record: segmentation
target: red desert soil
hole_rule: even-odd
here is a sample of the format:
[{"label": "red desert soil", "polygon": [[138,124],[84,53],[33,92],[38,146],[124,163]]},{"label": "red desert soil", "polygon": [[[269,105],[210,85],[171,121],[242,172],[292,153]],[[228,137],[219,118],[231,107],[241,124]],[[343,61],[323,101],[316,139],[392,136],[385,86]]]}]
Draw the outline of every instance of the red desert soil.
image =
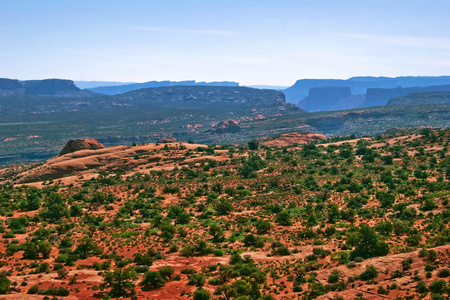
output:
[{"label": "red desert soil", "polygon": [[[371,162],[364,161],[361,154],[349,159],[339,158],[339,152],[349,143],[356,151],[358,139],[316,145],[318,149],[314,154],[322,158],[321,162],[314,157],[303,156],[300,147],[286,152],[281,147],[320,141],[323,137],[319,135],[291,133],[272,139],[263,140],[264,145],[275,146],[269,150],[264,148],[252,151],[235,147],[232,152],[228,148],[209,149],[207,145],[183,143],[179,142],[80,150],[53,158],[42,164],[16,174],[11,180],[20,191],[22,183],[51,190],[53,183],[58,192],[82,206],[84,215],[67,217],[67,221],[75,225],[70,234],[74,249],[83,237],[91,237],[103,251],[106,256],[92,255],[64,267],[69,271],[66,279],[59,278],[53,267],[59,253],[57,237],[64,223],[39,221],[40,211],[24,211],[17,208],[0,216],[0,221],[5,233],[11,231],[10,219],[28,216],[30,223],[25,232],[15,233],[13,238],[4,237],[4,243],[0,243],[1,258],[7,263],[1,269],[10,272],[8,279],[16,283],[17,290],[8,295],[1,295],[0,299],[42,299],[44,295],[27,295],[25,291],[37,284],[40,289],[63,287],[71,290],[70,295],[63,299],[97,299],[93,295],[104,296],[97,288],[103,281],[101,273],[93,268],[94,263],[112,262],[111,271],[119,267],[110,254],[116,252],[123,260],[150,249],[161,252],[164,258],[153,261],[149,266],[151,271],[170,265],[181,279],[169,281],[158,290],[144,291],[138,284],[143,278],[142,273],[135,281],[138,299],[193,299],[188,293],[192,293],[198,288],[188,284],[188,276],[180,271],[187,268],[206,274],[208,265],[229,265],[234,250],[238,250],[241,258],[250,257],[254,264],[267,275],[267,281],[260,286],[262,291],[278,299],[301,299],[314,283],[327,286],[332,272],[338,272],[345,289],[341,291],[330,291],[315,299],[335,299],[336,294],[346,299],[387,299],[419,297],[416,287],[421,280],[428,286],[439,279],[438,271],[450,267],[450,245],[435,246],[433,238],[448,228],[448,223],[435,223],[436,229],[427,226],[432,223],[434,218],[448,209],[448,191],[442,188],[436,195],[427,192],[428,183],[448,184],[448,177],[437,179],[444,169],[425,170],[429,176],[420,181],[414,177],[415,166],[421,162],[415,142],[422,142],[426,163],[442,163],[449,153],[439,156],[434,152],[443,148],[436,142],[427,142],[421,135],[397,136],[383,140],[364,138],[367,147],[380,155]],[[382,237],[388,242],[390,250],[387,255],[368,259],[340,262],[338,254],[350,254],[355,245],[347,244],[352,233],[357,233],[363,223],[373,228],[389,220],[411,227],[416,233],[388,234]],[[405,192],[395,194],[394,204],[406,204],[401,213],[417,212],[409,221],[404,221],[398,217],[399,211],[392,206],[383,208],[376,192],[388,190],[388,185],[379,179],[385,169],[396,175],[404,161],[409,163],[410,171],[402,181],[404,186],[417,189],[408,197]],[[50,271],[34,274],[33,260],[23,258],[23,249],[6,256],[8,245],[16,243],[22,244],[36,236],[36,232],[45,228],[52,232],[48,240],[53,247],[49,258],[37,258],[38,263],[50,263]],[[181,251],[184,245],[193,244],[200,239],[213,249],[223,249],[222,254],[204,253],[188,257]],[[255,177],[245,178],[239,173],[244,163],[256,157],[267,164],[257,171]],[[162,238],[163,230],[155,224],[156,216],[166,218],[172,227],[184,230],[185,236],[178,231],[165,243]],[[303,293],[295,292],[293,279],[295,267],[299,265],[315,267],[307,271],[308,282],[300,282]],[[129,203],[145,205],[158,211],[153,217],[140,217],[141,205],[130,212],[122,212]],[[291,210],[292,223],[280,225],[276,219],[280,211],[269,212],[277,206],[284,210]],[[385,165],[382,158],[390,153],[389,147],[402,144],[402,156]],[[189,223],[180,223],[169,215],[170,209],[178,205],[182,212],[189,215]],[[228,199],[234,208],[223,215],[213,212],[219,199]],[[110,195],[115,199],[101,205],[92,204],[91,197],[96,191]],[[362,281],[359,276],[371,264],[379,270],[376,280]],[[210,232],[211,224],[218,224],[223,230],[224,239],[216,245]],[[361,190],[337,189],[345,175],[356,182]],[[252,234],[264,239],[263,247],[246,246],[244,238]],[[423,196],[428,194],[437,204],[425,212],[421,210]],[[255,229],[256,221],[269,221],[271,229],[259,234]],[[102,185],[100,180],[86,181],[97,176],[110,176],[116,178],[116,183]],[[273,254],[273,242],[283,243],[290,254]],[[422,247],[437,252],[436,261],[419,255]],[[332,223],[328,218],[329,209],[333,203],[337,207],[339,218]],[[356,206],[354,220],[343,219],[343,212],[349,211],[350,203]],[[218,275],[212,272],[203,288],[212,294],[217,287],[208,281]],[[419,241],[416,246],[406,247],[406,239],[419,233]],[[222,185],[215,198],[211,196],[214,184]],[[369,189],[361,184],[368,175],[372,176]],[[321,220],[309,223],[309,215],[322,215]],[[305,229],[314,231],[317,235],[306,239]],[[412,258],[410,269],[403,269],[405,260]],[[107,226],[93,225],[99,216]],[[436,270],[427,274],[425,265],[433,265]],[[389,291],[387,295],[377,293],[380,286]],[[325,151],[327,145],[336,145],[336,151]],[[69,286],[69,279],[76,275],[77,283]],[[169,251],[171,245],[179,246],[179,250]],[[326,251],[328,255],[320,256],[316,250]],[[356,197],[364,204],[348,201]],[[86,194],[79,193],[83,182]],[[338,170],[338,174],[331,174],[332,166]],[[439,184],[429,184],[436,189],[441,188]],[[384,170],[374,173],[375,166]],[[335,233],[327,234],[327,229],[333,229]],[[191,174],[205,176],[188,178]],[[325,184],[334,190],[324,190]],[[170,172],[151,172],[170,169]],[[11,197],[10,202],[22,199]],[[430,299],[430,292],[422,299]],[[306,183],[317,186],[303,187]],[[397,288],[387,289],[396,283]],[[318,182],[308,183],[311,178]]]}]

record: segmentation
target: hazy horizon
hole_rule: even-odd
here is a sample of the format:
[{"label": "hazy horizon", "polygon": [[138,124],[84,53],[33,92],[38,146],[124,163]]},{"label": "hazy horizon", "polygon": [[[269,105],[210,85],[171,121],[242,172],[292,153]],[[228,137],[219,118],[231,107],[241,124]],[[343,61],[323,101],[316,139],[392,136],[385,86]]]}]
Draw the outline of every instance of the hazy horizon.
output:
[{"label": "hazy horizon", "polygon": [[197,0],[187,1],[56,1],[52,0],[36,1],[27,0],[18,2],[3,1],[0,13],[0,65],[2,70],[0,77],[23,79],[63,78],[78,81],[109,81],[130,82],[195,80],[200,81],[235,81],[243,85],[265,85],[288,86],[303,78],[328,78],[345,79],[357,76],[440,76],[450,74],[450,39],[448,35],[450,2],[441,0],[431,2],[421,1],[379,1],[373,2],[355,1],[285,1],[278,3],[271,1],[215,1],[211,3]]}]

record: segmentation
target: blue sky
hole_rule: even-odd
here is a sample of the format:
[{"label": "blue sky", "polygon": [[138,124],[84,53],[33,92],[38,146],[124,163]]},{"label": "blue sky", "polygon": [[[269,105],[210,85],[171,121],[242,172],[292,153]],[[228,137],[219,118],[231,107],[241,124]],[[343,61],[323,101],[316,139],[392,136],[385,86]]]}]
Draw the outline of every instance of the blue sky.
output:
[{"label": "blue sky", "polygon": [[238,81],[242,84],[292,85],[299,78],[347,78],[353,76],[450,75],[450,0],[407,1],[361,0],[281,0],[277,1],[253,0],[202,0],[130,0],[126,1],[114,0],[58,0],[0,0],[0,77],[27,79],[62,78],[77,80],[133,81],[138,82],[158,80]]}]

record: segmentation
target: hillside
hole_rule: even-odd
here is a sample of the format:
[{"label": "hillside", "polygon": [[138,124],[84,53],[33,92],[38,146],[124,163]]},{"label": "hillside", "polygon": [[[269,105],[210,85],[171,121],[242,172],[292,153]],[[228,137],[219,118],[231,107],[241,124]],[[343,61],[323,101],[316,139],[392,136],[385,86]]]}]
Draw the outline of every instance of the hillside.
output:
[{"label": "hillside", "polygon": [[[126,145],[156,142],[162,138],[173,137],[180,141],[194,141],[198,143],[239,143],[258,138],[294,132],[322,133],[328,136],[341,136],[354,135],[359,136],[380,134],[392,128],[407,128],[425,126],[445,128],[450,127],[448,116],[450,106],[444,105],[385,106],[323,112],[308,113],[285,101],[283,93],[273,90],[262,90],[243,87],[181,86],[142,89],[114,96],[101,95],[96,97],[78,98],[51,96],[3,96],[0,101],[0,109],[3,113],[0,125],[0,164],[28,162],[45,160],[57,154],[67,140],[94,136],[106,146]],[[345,100],[356,96],[340,98],[333,110],[345,104]],[[228,128],[226,124],[233,125],[234,129]],[[10,81],[7,84],[18,84]]]},{"label": "hillside", "polygon": [[[57,155],[67,140],[94,136],[105,146],[126,145],[155,142],[164,137],[174,137],[180,141],[194,141],[198,143],[241,143],[252,139],[292,132],[303,132],[322,133],[328,136],[346,136],[353,135],[360,136],[381,134],[393,128],[408,128],[426,126],[445,128],[450,127],[450,105],[387,106],[338,111],[307,113],[301,110],[291,110],[289,104],[282,111],[283,105],[261,107],[268,114],[260,114],[255,107],[236,104],[228,106],[223,104],[221,110],[215,110],[212,105],[207,109],[190,109],[184,101],[178,102],[183,106],[179,108],[159,107],[144,99],[128,106],[127,102],[109,101],[109,97],[87,99],[40,98],[6,98],[0,101],[0,110],[5,111],[3,123],[0,123],[0,164],[19,162],[41,161]],[[221,122],[230,119],[236,121],[240,131],[218,133],[216,126]],[[272,91],[273,99],[277,99],[277,92]]]},{"label": "hillside", "polygon": [[238,112],[240,110],[266,115],[268,114],[285,113],[299,111],[292,103],[286,103],[284,93],[273,90],[264,90],[242,87],[194,86],[176,86],[172,87],[163,87],[147,89],[142,89],[114,96],[113,100],[130,106],[137,105],[145,105],[156,106],[164,108],[191,109],[204,109],[216,111]]},{"label": "hillside", "polygon": [[[0,243],[0,276],[2,299],[40,299],[44,296],[73,299],[117,298],[162,299],[374,299],[444,299],[449,295],[450,259],[450,207],[449,154],[450,130],[423,129],[418,135],[405,133],[358,139],[336,138],[298,146],[280,148],[259,145],[253,141],[246,146],[221,146],[184,143],[152,144],[81,150],[55,157],[42,164],[23,165],[0,169],[1,230],[4,243]],[[41,174],[57,165],[76,172],[62,176],[31,179],[31,174]]]},{"label": "hillside", "polygon": [[450,92],[425,92],[423,93],[412,93],[404,96],[391,98],[386,105],[391,106],[419,105],[435,104],[438,105],[450,105]]},{"label": "hillside", "polygon": [[272,90],[263,90],[241,87],[178,86],[143,89],[115,96],[106,96],[80,99],[76,98],[17,96],[3,97],[0,102],[0,111],[5,112],[2,120],[0,134],[0,163],[29,161],[46,159],[57,153],[68,139],[95,136],[106,145],[111,145],[154,142],[163,137],[172,135],[179,139],[186,141],[193,139],[197,141],[200,134],[204,140],[217,136],[213,132],[216,124],[227,119],[234,119],[240,122],[264,118],[270,116],[296,113],[302,110],[285,102],[283,93]]}]

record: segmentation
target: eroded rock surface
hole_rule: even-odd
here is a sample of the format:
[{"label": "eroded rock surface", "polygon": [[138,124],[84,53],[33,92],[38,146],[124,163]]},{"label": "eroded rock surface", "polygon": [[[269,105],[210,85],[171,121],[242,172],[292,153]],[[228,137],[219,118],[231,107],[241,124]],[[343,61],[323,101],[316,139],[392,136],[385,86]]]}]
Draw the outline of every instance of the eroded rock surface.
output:
[{"label": "eroded rock surface", "polygon": [[308,144],[319,140],[326,139],[325,135],[321,134],[303,133],[293,132],[291,133],[283,134],[276,138],[262,138],[261,140],[262,144],[271,147],[275,146],[276,147],[280,147],[291,146],[297,144],[301,145],[304,144]]},{"label": "eroded rock surface", "polygon": [[101,143],[94,139],[73,139],[68,142],[67,143],[62,150],[59,155],[64,155],[70,153],[71,153],[82,150],[96,150],[106,148]]}]

